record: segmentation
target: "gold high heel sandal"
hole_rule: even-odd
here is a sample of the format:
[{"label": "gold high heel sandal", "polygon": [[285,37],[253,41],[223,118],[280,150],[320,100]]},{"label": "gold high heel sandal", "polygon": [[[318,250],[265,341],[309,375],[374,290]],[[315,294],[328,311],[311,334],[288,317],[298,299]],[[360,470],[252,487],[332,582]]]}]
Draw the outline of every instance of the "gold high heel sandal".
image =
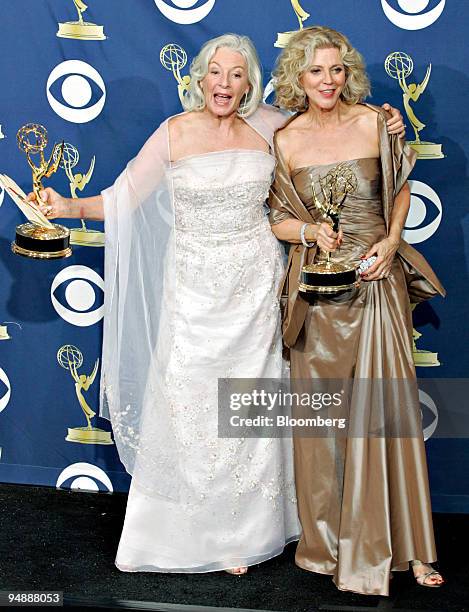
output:
[{"label": "gold high heel sandal", "polygon": [[[422,566],[426,566],[430,568],[430,571],[419,574],[414,574],[415,579],[418,584],[425,587],[433,588],[437,588],[441,586],[444,582],[443,578],[439,572],[433,569],[433,568],[430,564],[424,563],[419,560],[412,560],[411,563],[412,568]],[[440,576],[443,582],[439,583],[431,583],[426,581],[433,576],[435,577]]]}]

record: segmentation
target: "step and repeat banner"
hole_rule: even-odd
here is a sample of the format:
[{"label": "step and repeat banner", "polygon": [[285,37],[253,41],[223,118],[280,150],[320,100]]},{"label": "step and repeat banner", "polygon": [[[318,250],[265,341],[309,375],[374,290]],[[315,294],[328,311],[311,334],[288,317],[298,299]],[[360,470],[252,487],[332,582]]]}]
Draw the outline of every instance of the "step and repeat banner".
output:
[{"label": "step and repeat banner", "polygon": [[[255,42],[264,68],[265,100],[272,103],[271,70],[289,31],[320,23],[344,32],[365,57],[373,89],[371,103],[389,102],[400,109],[406,120],[408,138],[420,156],[410,182],[413,197],[404,237],[427,257],[447,289],[448,295],[419,306],[414,310],[414,355],[419,378],[463,382],[469,362],[468,240],[469,236],[467,156],[469,149],[466,115],[469,96],[469,74],[465,30],[469,8],[462,0],[170,0],[58,0],[18,0],[0,3],[1,26],[0,173],[9,176],[27,193],[32,189],[32,173],[46,173],[50,164],[58,170],[43,182],[65,195],[80,197],[94,195],[110,185],[163,119],[179,111],[189,83],[189,64],[205,40],[229,31],[246,34]],[[127,490],[130,480],[119,460],[109,422],[99,416],[98,404],[103,310],[103,261],[105,238],[103,223],[65,220],[71,231],[72,255],[64,259],[37,260],[12,253],[15,227],[27,219],[0,187],[0,481],[110,492]],[[469,439],[458,422],[458,413],[468,406],[463,394],[421,386],[420,394],[435,511],[469,512],[469,494],[466,482],[469,469]],[[64,141],[63,159],[54,161],[53,144]],[[23,140],[18,144],[17,132],[31,122],[45,128],[22,132]],[[35,146],[27,160],[25,141]]]}]

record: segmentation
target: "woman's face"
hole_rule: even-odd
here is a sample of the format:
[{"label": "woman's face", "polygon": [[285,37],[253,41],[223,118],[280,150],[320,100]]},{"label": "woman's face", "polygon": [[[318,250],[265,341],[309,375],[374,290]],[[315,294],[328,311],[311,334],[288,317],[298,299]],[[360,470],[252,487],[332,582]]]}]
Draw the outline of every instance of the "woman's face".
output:
[{"label": "woman's face", "polygon": [[240,101],[249,90],[248,73],[246,61],[240,53],[224,47],[222,47],[216,50],[209,63],[208,69],[208,73],[200,83],[205,99],[207,109],[212,113],[218,116],[228,116],[237,111],[240,105]]},{"label": "woman's face", "polygon": [[328,48],[317,49],[313,58],[312,64],[307,71],[302,74],[299,81],[305,92],[310,105],[325,110],[330,110],[334,108],[337,103],[344,88],[346,79],[345,69],[338,49],[334,47]]}]

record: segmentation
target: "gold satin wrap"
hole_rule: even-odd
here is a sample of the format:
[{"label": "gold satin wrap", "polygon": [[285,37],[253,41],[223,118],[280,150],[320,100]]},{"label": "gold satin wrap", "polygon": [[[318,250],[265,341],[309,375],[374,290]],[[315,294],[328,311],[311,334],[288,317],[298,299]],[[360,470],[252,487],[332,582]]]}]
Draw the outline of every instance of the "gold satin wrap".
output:
[{"label": "gold satin wrap", "polygon": [[[287,268],[282,287],[284,298],[283,329],[285,344],[290,347],[292,379],[336,379],[370,383],[370,398],[375,381],[405,381],[405,402],[400,395],[380,402],[367,402],[357,398],[350,403],[348,417],[353,428],[365,434],[351,437],[294,438],[295,472],[299,514],[303,532],[296,553],[296,563],[305,570],[332,575],[338,589],[367,594],[388,595],[390,570],[407,570],[409,560],[418,559],[430,563],[436,559],[426,461],[411,341],[412,324],[410,304],[445,292],[426,260],[405,241],[401,242],[388,279],[362,283],[358,289],[335,296],[316,296],[310,304],[297,290],[302,266],[324,256],[315,249],[291,244]],[[377,107],[370,106],[378,115],[380,159],[351,160],[358,177],[359,193],[347,197],[341,217],[345,243],[333,256],[357,262],[369,247],[387,234],[395,195],[401,190],[415,162],[416,155],[401,139],[387,134],[387,112]],[[306,222],[317,222],[317,214],[311,202],[310,175],[328,171],[322,166],[299,169],[290,175],[274,138],[277,168],[270,199],[272,225],[290,217]],[[413,434],[402,437],[372,434],[374,424],[394,419],[399,423],[409,421],[417,425]]]},{"label": "gold satin wrap", "polygon": [[[388,228],[395,197],[405,182],[416,160],[417,154],[398,137],[388,135],[386,124],[389,115],[382,108],[366,104],[378,113],[378,123],[382,179],[382,201],[385,224]],[[280,291],[282,297],[283,315],[283,334],[284,342],[289,348],[293,346],[303,325],[308,307],[308,302],[298,290],[301,269],[305,265],[314,261],[317,247],[307,248],[300,244],[291,246],[285,274]],[[287,218],[296,218],[306,223],[313,223],[314,219],[299,197],[292,183],[289,172],[278,148],[276,137],[274,137],[274,148],[277,161],[276,175],[270,192],[269,205],[271,209],[270,220],[273,225]],[[401,260],[406,277],[408,293],[411,303],[418,303],[439,294],[445,296],[445,291],[435,274],[423,256],[402,239],[397,254]]]}]

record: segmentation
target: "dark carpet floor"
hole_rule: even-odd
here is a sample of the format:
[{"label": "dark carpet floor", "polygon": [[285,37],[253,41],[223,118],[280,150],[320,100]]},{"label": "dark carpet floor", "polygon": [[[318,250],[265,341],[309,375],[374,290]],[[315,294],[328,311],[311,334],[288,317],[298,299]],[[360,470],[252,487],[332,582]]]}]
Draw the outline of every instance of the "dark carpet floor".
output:
[{"label": "dark carpet floor", "polygon": [[[279,611],[356,610],[436,610],[444,612],[469,612],[469,517],[462,515],[434,515],[440,569],[448,582],[444,587],[437,589],[424,588],[416,585],[408,572],[394,575],[389,598],[359,596],[338,591],[329,577],[310,573],[297,568],[293,563],[295,544],[289,545],[283,555],[250,569],[248,575],[237,577],[221,572],[193,575],[182,574],[122,573],[113,565],[125,512],[126,496],[122,494],[98,494],[56,490],[52,488],[0,484],[0,590],[59,590],[64,592],[65,604],[104,606],[104,602],[130,601],[175,604],[174,610],[183,609],[183,605],[239,608]],[[161,606],[147,604],[148,609],[165,609]]]}]

